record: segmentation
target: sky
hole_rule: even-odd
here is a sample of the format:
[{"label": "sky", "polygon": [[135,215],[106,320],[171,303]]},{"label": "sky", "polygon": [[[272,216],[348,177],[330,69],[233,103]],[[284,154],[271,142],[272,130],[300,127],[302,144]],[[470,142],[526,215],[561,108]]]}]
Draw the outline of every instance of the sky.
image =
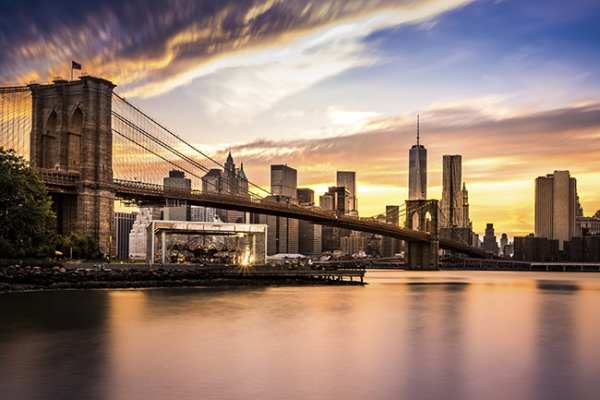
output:
[{"label": "sky", "polygon": [[230,149],[237,163],[242,162],[250,180],[269,187],[269,164],[285,163],[298,169],[299,186],[314,188],[317,195],[335,183],[335,170],[357,171],[359,215],[368,216],[383,212],[386,204],[401,204],[407,197],[408,150],[415,141],[416,115],[421,114],[421,142],[428,148],[428,197],[441,197],[441,162],[443,154],[463,155],[463,177],[469,191],[470,210],[475,230],[482,233],[487,222],[494,223],[497,234],[522,235],[534,231],[534,178],[559,170],[569,170],[577,180],[579,196],[586,215],[594,214],[600,207],[600,2],[592,0],[428,0],[318,1],[314,0],[108,1],[0,1],[0,85],[50,81],[57,76],[68,77],[71,59],[82,63],[84,73],[105,77],[118,85],[115,91],[191,142],[222,160]]}]

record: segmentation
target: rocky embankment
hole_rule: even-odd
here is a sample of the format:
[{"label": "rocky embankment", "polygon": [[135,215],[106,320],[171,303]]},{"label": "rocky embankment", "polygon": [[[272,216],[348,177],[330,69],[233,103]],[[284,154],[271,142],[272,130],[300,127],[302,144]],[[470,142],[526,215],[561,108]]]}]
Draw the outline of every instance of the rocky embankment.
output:
[{"label": "rocky embankment", "polygon": [[328,280],[312,276],[299,274],[295,275],[274,273],[256,275],[251,272],[231,266],[177,266],[154,268],[138,264],[134,265],[103,266],[99,265],[83,266],[30,266],[12,265],[0,268],[0,292],[30,291],[36,290],[121,288],[176,287],[207,286],[256,286],[290,284],[356,284],[357,282],[340,281]]}]

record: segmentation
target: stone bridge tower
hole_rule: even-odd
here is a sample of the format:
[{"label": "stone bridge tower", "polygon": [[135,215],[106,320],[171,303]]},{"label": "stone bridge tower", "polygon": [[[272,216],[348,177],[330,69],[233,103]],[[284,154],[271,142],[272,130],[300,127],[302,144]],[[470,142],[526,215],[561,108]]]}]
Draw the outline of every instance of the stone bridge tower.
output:
[{"label": "stone bridge tower", "polygon": [[406,220],[405,227],[409,229],[428,232],[431,236],[431,242],[407,242],[407,262],[410,267],[415,268],[434,268],[438,266],[439,256],[439,242],[438,237],[439,233],[438,220],[439,216],[438,207],[438,200],[406,200]]},{"label": "stone bridge tower", "polygon": [[57,215],[59,233],[75,232],[96,240],[102,253],[109,254],[113,221],[114,195],[112,188],[112,142],[111,119],[112,92],[115,86],[109,81],[93,77],[85,76],[75,81],[56,80],[53,84],[43,85],[36,84],[30,85],[32,96],[32,128],[30,148],[30,157],[31,165],[40,171],[61,178],[72,184],[68,188],[57,185],[49,188]]}]

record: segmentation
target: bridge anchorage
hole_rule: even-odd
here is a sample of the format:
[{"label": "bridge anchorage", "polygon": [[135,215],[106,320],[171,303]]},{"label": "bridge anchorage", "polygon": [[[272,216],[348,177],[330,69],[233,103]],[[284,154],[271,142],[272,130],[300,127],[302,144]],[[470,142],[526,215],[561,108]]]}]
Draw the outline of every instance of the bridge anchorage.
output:
[{"label": "bridge anchorage", "polygon": [[[461,242],[438,237],[438,205],[436,200],[406,201],[406,228],[374,221],[368,221],[323,210],[280,201],[266,190],[243,178],[243,190],[227,181],[234,173],[150,117],[114,92],[115,85],[105,79],[84,76],[74,81],[57,80],[50,84],[0,88],[0,146],[14,149],[38,170],[52,197],[60,233],[76,232],[95,240],[104,254],[115,254],[111,240],[114,230],[114,201],[118,199],[144,204],[160,204],[173,203],[204,206],[228,210],[280,216],[310,221],[318,224],[377,234],[407,241],[408,263],[411,267],[437,267],[439,248],[478,257],[485,257],[486,253]],[[190,181],[189,188],[164,187],[163,179],[172,168],[184,172]],[[215,167],[224,168],[224,181],[217,187],[214,182],[205,179]]]}]

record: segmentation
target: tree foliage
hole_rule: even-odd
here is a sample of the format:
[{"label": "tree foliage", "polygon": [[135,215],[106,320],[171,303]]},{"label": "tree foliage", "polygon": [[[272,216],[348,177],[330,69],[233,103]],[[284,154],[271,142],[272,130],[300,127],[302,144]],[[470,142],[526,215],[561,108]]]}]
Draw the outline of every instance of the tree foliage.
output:
[{"label": "tree foliage", "polygon": [[0,258],[48,256],[54,248],[55,234],[55,215],[51,208],[52,202],[42,181],[23,158],[19,156],[12,150],[5,150],[0,147]]},{"label": "tree foliage", "polygon": [[71,257],[75,259],[99,259],[101,256],[97,242],[90,237],[85,237],[75,233],[69,233],[71,234],[62,235],[57,238],[56,248],[63,253],[65,257]]}]

